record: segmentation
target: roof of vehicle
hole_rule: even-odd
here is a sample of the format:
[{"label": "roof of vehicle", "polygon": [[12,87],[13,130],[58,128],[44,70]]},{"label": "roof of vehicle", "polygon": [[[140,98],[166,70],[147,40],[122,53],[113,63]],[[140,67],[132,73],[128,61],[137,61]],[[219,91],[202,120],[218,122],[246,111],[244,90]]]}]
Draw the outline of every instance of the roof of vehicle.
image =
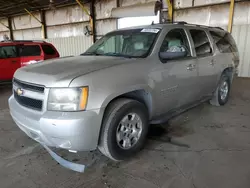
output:
[{"label": "roof of vehicle", "polygon": [[136,29],[153,28],[158,28],[162,29],[166,27],[179,25],[180,27],[180,25],[184,27],[186,26],[190,27],[210,29],[215,30],[223,31],[227,32],[225,30],[220,27],[214,27],[202,25],[192,24],[185,22],[176,22],[172,23],[167,23],[159,24],[155,24],[140,26],[129,27],[120,29],[118,30],[123,30]]},{"label": "roof of vehicle", "polygon": [[14,45],[19,44],[50,44],[45,41],[39,40],[10,40],[8,41],[0,41],[0,46],[5,46],[11,44],[16,44]]}]

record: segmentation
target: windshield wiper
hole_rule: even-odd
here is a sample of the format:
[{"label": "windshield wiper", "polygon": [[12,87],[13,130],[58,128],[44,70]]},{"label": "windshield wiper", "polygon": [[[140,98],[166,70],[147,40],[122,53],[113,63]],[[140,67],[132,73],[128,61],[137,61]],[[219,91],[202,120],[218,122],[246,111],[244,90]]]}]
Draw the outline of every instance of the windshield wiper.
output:
[{"label": "windshield wiper", "polygon": [[87,55],[85,56],[92,55],[90,56],[94,55],[95,56],[104,55],[96,52],[86,52],[82,54],[79,55],[83,56]]},{"label": "windshield wiper", "polygon": [[119,57],[132,58],[133,56],[128,55],[119,53],[111,52],[107,53],[105,53],[102,55],[109,56],[114,56]]}]

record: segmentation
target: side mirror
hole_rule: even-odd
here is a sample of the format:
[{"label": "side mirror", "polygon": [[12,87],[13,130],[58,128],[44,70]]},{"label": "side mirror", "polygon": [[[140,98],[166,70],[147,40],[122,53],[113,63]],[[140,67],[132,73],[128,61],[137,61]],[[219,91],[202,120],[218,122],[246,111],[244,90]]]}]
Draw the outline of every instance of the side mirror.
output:
[{"label": "side mirror", "polygon": [[172,51],[172,50],[165,52],[160,52],[159,56],[160,56],[161,59],[166,60],[171,60],[180,58],[185,57],[186,57],[188,53],[185,47],[181,46],[182,47],[176,46],[172,47],[176,49]]}]

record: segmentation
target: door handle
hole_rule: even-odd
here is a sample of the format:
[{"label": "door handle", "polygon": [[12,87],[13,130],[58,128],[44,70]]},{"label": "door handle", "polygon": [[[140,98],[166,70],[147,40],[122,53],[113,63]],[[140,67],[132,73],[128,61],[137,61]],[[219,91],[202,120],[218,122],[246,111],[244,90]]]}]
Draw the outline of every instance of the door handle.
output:
[{"label": "door handle", "polygon": [[212,65],[212,67],[215,63],[215,61],[213,60],[211,60],[210,65]]},{"label": "door handle", "polygon": [[191,70],[195,69],[196,66],[194,64],[190,64],[188,65],[187,66],[187,70],[193,71]]},{"label": "door handle", "polygon": [[10,62],[12,63],[16,63],[18,62],[14,60],[12,61]]}]

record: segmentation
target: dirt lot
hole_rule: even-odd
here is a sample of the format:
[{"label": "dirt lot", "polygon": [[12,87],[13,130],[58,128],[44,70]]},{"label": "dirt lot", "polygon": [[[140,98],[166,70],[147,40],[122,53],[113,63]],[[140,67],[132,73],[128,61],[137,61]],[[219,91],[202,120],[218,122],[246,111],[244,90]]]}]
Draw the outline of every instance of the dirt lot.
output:
[{"label": "dirt lot", "polygon": [[87,170],[82,174],[70,171],[58,165],[40,145],[30,139],[22,132],[17,127],[13,122],[9,114],[7,100],[11,92],[10,88],[0,89],[0,177],[0,188],[80,188],[84,187],[93,188],[120,188],[124,187],[133,188],[154,188],[158,187],[173,188],[250,188],[250,89],[250,80],[244,79],[237,79],[234,83],[230,101],[225,107],[215,107],[208,104],[203,104],[175,118],[169,122],[169,127],[165,126],[158,126],[152,129],[145,149],[137,156],[132,160],[120,163],[114,163],[101,155],[99,152],[85,152],[77,154],[72,154],[62,151],[59,153],[66,159],[77,162],[87,164]]}]

